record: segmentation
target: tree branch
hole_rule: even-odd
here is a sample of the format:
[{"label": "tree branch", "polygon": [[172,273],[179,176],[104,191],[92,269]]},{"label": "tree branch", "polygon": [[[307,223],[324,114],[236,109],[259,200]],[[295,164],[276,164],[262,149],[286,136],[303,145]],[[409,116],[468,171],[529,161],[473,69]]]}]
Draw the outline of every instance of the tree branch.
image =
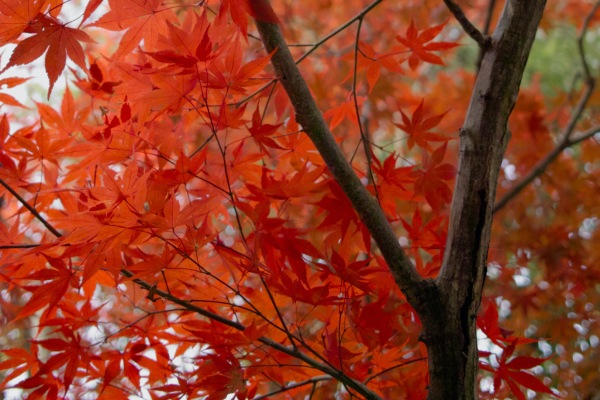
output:
[{"label": "tree branch", "polygon": [[364,19],[364,15],[358,19],[358,25],[355,39],[354,52],[353,78],[352,91],[351,91],[354,102],[354,107],[358,123],[359,130],[364,151],[367,163],[367,178],[369,183],[373,183],[374,192],[378,203],[380,204],[379,192],[375,180],[372,167],[372,156],[371,141],[367,132],[366,131],[367,126],[363,127],[363,118],[361,115],[357,97],[357,86],[358,64],[358,56],[360,49],[360,36],[362,24]]},{"label": "tree branch", "polygon": [[486,15],[484,26],[483,34],[487,36],[489,34],[491,26],[491,23],[493,16],[496,3],[496,0],[490,0],[487,10]]},{"label": "tree branch", "polygon": [[[270,338],[260,337],[258,341],[263,344],[285,354],[289,355],[322,372],[328,375],[342,383],[348,387],[353,389],[369,400],[382,400],[377,394],[369,389],[366,385],[351,378],[342,372],[330,366],[318,362],[294,347],[291,348],[274,341]],[[122,269],[121,273],[146,290],[155,295],[179,305],[187,309],[205,317],[240,331],[244,331],[247,328],[242,324],[238,322],[232,321],[222,316],[197,306],[185,300],[179,298],[157,288],[153,285],[139,278],[134,278],[134,274],[130,270]],[[46,226],[46,228],[58,237],[63,236],[17,193],[0,178],[0,184],[3,186],[13,195],[37,218]]]},{"label": "tree branch", "polygon": [[580,34],[577,41],[578,43],[578,49],[585,75],[587,79],[593,79],[590,70],[588,63],[585,56],[584,40],[592,18],[597,11],[600,6],[600,2],[598,0],[584,21]]},{"label": "tree branch", "polygon": [[12,249],[27,248],[31,248],[38,247],[41,245],[37,244],[11,244],[7,245],[0,245],[0,250],[5,249]]},{"label": "tree branch", "polygon": [[[372,400],[382,400],[379,396],[365,385],[349,377],[342,372],[328,365],[323,364],[311,358],[296,348],[283,345],[269,338],[263,337],[259,337],[257,341],[278,351],[293,357],[326,374],[358,392],[367,399]],[[238,322],[232,321],[222,316],[195,305],[185,300],[179,298],[169,293],[157,288],[148,282],[138,278],[133,278],[134,275],[131,271],[122,268],[121,272],[125,277],[132,278],[132,281],[146,290],[151,291],[155,295],[179,305],[187,309],[205,317],[240,331],[244,331],[246,326]]]},{"label": "tree branch", "polygon": [[478,44],[480,48],[484,48],[486,45],[488,39],[471,23],[462,10],[461,7],[452,0],[444,0],[444,2],[449,10],[450,10],[462,27],[465,32]]},{"label": "tree branch", "polygon": [[272,64],[281,83],[286,91],[296,114],[296,119],[315,146],[324,160],[334,178],[344,191],[378,246],[396,282],[411,303],[417,302],[420,294],[419,285],[423,281],[408,257],[401,247],[389,222],[376,200],[366,189],[343,154],[330,131],[328,126],[316,104],[304,79],[301,74],[277,25],[255,20],[256,24],[265,48],[268,53],[275,52],[271,59]]},{"label": "tree branch", "polygon": [[266,399],[277,394],[283,393],[290,390],[300,387],[308,385],[314,385],[319,382],[324,381],[330,381],[332,378],[329,376],[318,376],[306,380],[284,386],[279,389],[270,392],[253,398],[253,400],[259,400]]},{"label": "tree branch", "polygon": [[496,212],[503,208],[536,178],[544,173],[552,162],[556,160],[563,150],[578,143],[595,134],[599,129],[593,128],[579,135],[577,140],[571,140],[572,135],[578,122],[582,115],[595,89],[595,79],[590,73],[589,67],[585,55],[585,51],[583,43],[592,17],[600,7],[600,1],[598,1],[587,16],[585,20],[577,40],[579,53],[584,73],[584,81],[585,87],[582,95],[572,114],[570,119],[562,134],[559,142],[555,145],[554,149],[541,160],[516,184],[498,200],[494,206],[493,212]]},{"label": "tree branch", "polygon": [[40,215],[35,208],[28,204],[28,202],[22,197],[11,187],[7,184],[4,180],[0,179],[0,184],[10,192],[29,212],[33,215],[53,234],[57,237],[61,237],[62,236],[52,225],[47,222],[45,218]]},{"label": "tree branch", "polygon": [[581,142],[586,140],[598,134],[600,134],[600,125],[593,127],[577,135],[572,135],[572,136],[569,140],[569,144],[572,146],[580,143]]},{"label": "tree branch", "polygon": [[[367,6],[356,15],[315,43],[307,45],[310,49],[296,60],[295,63],[299,64],[322,45],[332,38],[336,36],[357,21],[360,20],[374,8],[384,0],[375,0]],[[277,80],[273,80],[264,85],[248,96],[234,105],[239,106],[246,102],[270,86],[277,83]]]},{"label": "tree branch", "polygon": [[[525,67],[545,5],[546,0],[507,0],[501,16],[487,48],[483,49],[480,67],[460,135],[458,170],[452,203],[448,234],[442,267],[437,279],[434,294],[425,313],[420,314],[423,325],[422,337],[428,348],[430,381],[428,399],[473,398],[475,393],[465,394],[465,390],[471,391],[476,387],[477,375],[477,354],[476,321],[482,295],[491,231],[493,209],[499,172],[510,134],[507,128],[508,119],[515,104]],[[448,370],[448,360],[463,360],[452,371]]]},{"label": "tree branch", "polygon": [[427,357],[417,357],[419,358],[410,359],[404,362],[385,369],[376,374],[375,374],[371,376],[363,382],[366,384],[370,381],[393,370],[404,367],[405,366],[416,362],[425,361],[427,360]]}]

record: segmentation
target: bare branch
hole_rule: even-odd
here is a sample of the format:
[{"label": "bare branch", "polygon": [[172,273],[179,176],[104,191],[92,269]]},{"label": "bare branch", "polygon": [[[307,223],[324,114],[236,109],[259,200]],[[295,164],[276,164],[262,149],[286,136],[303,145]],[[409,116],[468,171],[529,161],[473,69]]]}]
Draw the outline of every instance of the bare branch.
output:
[{"label": "bare branch", "polygon": [[5,249],[12,249],[27,248],[31,248],[38,247],[41,245],[39,244],[11,244],[9,245],[2,245],[0,246],[0,250]]},{"label": "bare branch", "polygon": [[598,134],[600,134],[600,126],[595,126],[581,133],[576,135],[572,135],[572,136],[569,140],[569,145],[572,146],[580,143]]},{"label": "bare branch", "polygon": [[444,2],[449,10],[450,10],[462,27],[465,32],[480,46],[478,47],[484,48],[488,39],[471,23],[464,13],[460,6],[452,0],[444,0]]},{"label": "bare branch", "polygon": [[[296,64],[299,64],[322,45],[345,30],[355,22],[364,18],[363,17],[384,0],[375,0],[356,15],[315,43],[301,46],[306,47],[310,47],[310,49],[296,60]],[[273,84],[277,83],[277,80],[272,80],[239,102],[235,103],[235,106],[240,106]]]},{"label": "bare branch", "polygon": [[286,91],[294,108],[296,115],[296,119],[318,150],[336,181],[344,191],[378,246],[389,267],[396,282],[412,303],[423,295],[419,288],[423,280],[404,251],[401,247],[389,222],[376,200],[365,188],[336,142],[292,56],[280,30],[277,25],[258,21],[255,22],[268,53],[274,52],[271,62],[281,83]]},{"label": "bare branch", "polygon": [[585,55],[584,42],[590,20],[600,7],[600,1],[598,1],[587,16],[585,20],[577,40],[580,57],[585,76],[584,81],[585,87],[583,93],[574,109],[570,119],[561,135],[561,138],[552,151],[541,160],[516,184],[506,193],[502,197],[494,206],[494,212],[498,211],[509,203],[514,198],[536,178],[544,173],[552,162],[560,155],[563,150],[584,140],[592,136],[597,132],[597,128],[593,128],[585,132],[578,136],[577,140],[571,140],[572,135],[578,122],[586,108],[595,88],[595,80],[590,73],[589,67]]},{"label": "bare branch", "polygon": [[270,392],[253,398],[253,400],[259,400],[266,399],[277,394],[283,393],[290,390],[300,387],[308,385],[314,385],[319,382],[324,381],[330,381],[332,378],[329,376],[318,376],[306,380],[287,385],[288,386],[283,386],[279,389]]},{"label": "bare branch", "polygon": [[[352,379],[340,371],[330,366],[318,362],[308,356],[295,347],[288,347],[267,337],[259,337],[257,341],[273,349],[293,357],[322,372],[337,380],[356,391],[369,400],[380,400],[380,397],[365,385]],[[185,300],[181,299],[155,287],[150,283],[138,278],[133,278],[134,273],[122,268],[121,272],[125,277],[132,278],[132,281],[146,290],[152,290],[154,295],[170,301],[198,314],[215,321],[240,331],[244,331],[246,326],[238,322],[230,320],[222,316],[195,305]]]},{"label": "bare branch", "polygon": [[584,21],[580,34],[577,41],[578,43],[578,49],[585,75],[587,79],[593,79],[590,70],[588,63],[585,56],[585,51],[584,44],[585,36],[589,27],[590,22],[592,18],[600,6],[600,2],[598,0]]},{"label": "bare branch", "polygon": [[[443,262],[428,309],[420,315],[423,326],[422,338],[428,349],[428,366],[430,375],[429,399],[463,398],[463,388],[476,388],[477,352],[476,321],[480,304],[485,276],[492,222],[492,214],[499,171],[510,135],[507,128],[508,119],[516,101],[524,70],[545,5],[545,0],[507,0],[487,50],[482,52],[483,56],[463,125],[460,131],[460,144],[458,170],[452,203],[448,234]],[[450,360],[467,360],[450,373],[442,367]],[[471,393],[465,398],[474,398]],[[448,393],[461,393],[454,396]]]},{"label": "bare branch", "polygon": [[41,216],[37,210],[33,207],[11,187],[7,184],[4,180],[0,179],[0,184],[5,188],[33,215],[53,234],[57,237],[63,236],[50,224],[48,222],[45,218]]},{"label": "bare branch", "polygon": [[483,34],[487,36],[489,34],[491,26],[491,23],[493,16],[496,3],[496,0],[490,0],[487,11],[484,26]]}]

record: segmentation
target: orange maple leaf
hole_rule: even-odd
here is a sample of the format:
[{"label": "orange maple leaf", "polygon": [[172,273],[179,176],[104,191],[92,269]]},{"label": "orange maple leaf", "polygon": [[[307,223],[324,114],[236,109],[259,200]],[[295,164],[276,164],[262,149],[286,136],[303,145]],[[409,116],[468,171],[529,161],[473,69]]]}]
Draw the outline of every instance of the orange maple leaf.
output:
[{"label": "orange maple leaf", "polygon": [[252,125],[248,129],[254,139],[263,152],[268,153],[268,148],[283,149],[275,140],[272,136],[282,124],[278,124],[274,125],[270,124],[263,124],[259,109],[259,103],[257,106],[252,116]]},{"label": "orange maple leaf", "polygon": [[423,194],[433,210],[438,211],[446,204],[450,202],[452,197],[452,192],[445,181],[452,180],[456,172],[456,168],[448,163],[442,164],[443,159],[447,148],[447,142],[443,145],[434,151],[431,155],[424,153],[423,166],[422,170],[412,172],[411,175],[416,178],[414,189],[415,194]]},{"label": "orange maple leaf", "polygon": [[[331,119],[329,126],[330,130],[333,130],[346,118],[351,121],[354,125],[358,126],[358,120],[356,106],[354,100],[351,96],[348,100],[335,107],[332,108],[325,112],[323,115],[325,119]],[[362,96],[358,96],[357,100],[359,107],[364,103],[365,99],[366,98]]]},{"label": "orange maple leaf", "polygon": [[493,373],[494,377],[493,393],[500,388],[502,380],[508,385],[513,395],[519,400],[526,400],[526,396],[522,392],[518,386],[519,385],[539,393],[556,394],[534,375],[523,370],[533,368],[540,365],[551,357],[544,358],[540,358],[525,356],[520,356],[511,358],[518,342],[516,338],[509,346],[505,348],[500,357],[496,356],[498,360],[498,366],[496,367],[484,362],[479,363],[480,368]]},{"label": "orange maple leaf", "polygon": [[81,30],[67,27],[51,17],[41,17],[35,27],[35,34],[23,40],[17,45],[12,54],[8,63],[0,73],[13,66],[27,64],[42,56],[46,51],[45,67],[49,80],[49,85],[48,98],[50,97],[54,84],[64,69],[66,62],[67,55],[78,66],[85,71],[87,71],[85,56],[83,49],[80,42],[92,43],[93,41],[87,34]]},{"label": "orange maple leaf", "polygon": [[220,21],[224,21],[228,11],[233,22],[237,27],[244,37],[247,38],[248,14],[248,5],[246,1],[230,0],[223,0],[219,9],[218,18]]},{"label": "orange maple leaf", "polygon": [[110,11],[91,25],[114,31],[127,30],[122,37],[114,57],[119,57],[124,55],[133,51],[138,44],[143,40],[144,44],[147,48],[155,48],[160,34],[167,31],[166,21],[175,24],[179,23],[171,7],[164,7],[161,0],[149,0],[145,1],[127,0],[109,0]]},{"label": "orange maple leaf", "polygon": [[[352,78],[355,72],[366,71],[365,75],[368,83],[369,93],[372,91],[380,76],[381,75],[382,67],[395,74],[402,74],[403,70],[400,65],[399,61],[390,56],[394,54],[377,53],[370,44],[359,40],[358,57],[356,57],[356,71],[351,67],[343,81],[344,82]],[[342,58],[351,63],[354,64],[355,55],[355,49]]]},{"label": "orange maple leaf", "polygon": [[407,143],[409,150],[416,144],[420,147],[431,151],[433,147],[427,142],[446,142],[452,139],[452,137],[446,135],[430,132],[430,130],[439,124],[447,112],[427,118],[424,118],[424,101],[423,99],[414,111],[411,120],[401,109],[402,122],[393,124],[404,131],[409,135]]},{"label": "orange maple leaf", "polygon": [[408,60],[410,68],[414,71],[421,61],[439,65],[445,65],[442,59],[433,53],[435,51],[448,50],[459,45],[457,43],[447,42],[426,43],[434,39],[442,30],[446,23],[441,24],[424,30],[420,32],[415,26],[414,21],[412,21],[406,31],[405,36],[397,35],[396,38],[401,44],[410,49],[412,53]]},{"label": "orange maple leaf", "polygon": [[[11,88],[29,80],[31,78],[13,77],[8,78],[0,79],[0,88],[6,87],[7,88]],[[0,103],[8,105],[26,108],[26,107],[12,96],[5,93],[0,93]]]},{"label": "orange maple leaf", "polygon": [[77,278],[72,270],[60,259],[45,256],[48,262],[52,268],[39,271],[32,274],[22,279],[37,281],[45,281],[42,285],[26,288],[32,292],[32,296],[25,306],[21,310],[15,320],[27,317],[43,307],[48,306],[48,311],[52,310],[62,298],[65,293],[70,286],[74,287],[78,286]]},{"label": "orange maple leaf", "polygon": [[33,22],[37,19],[38,13],[40,13],[46,2],[38,0],[4,0],[0,2],[0,46],[1,46],[12,40],[17,39],[21,34],[31,28]]}]

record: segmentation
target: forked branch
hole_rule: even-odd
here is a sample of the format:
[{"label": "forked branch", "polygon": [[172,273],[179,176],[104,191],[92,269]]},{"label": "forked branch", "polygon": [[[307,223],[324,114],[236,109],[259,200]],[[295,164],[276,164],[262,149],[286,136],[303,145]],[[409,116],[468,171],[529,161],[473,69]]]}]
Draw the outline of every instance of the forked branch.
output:
[{"label": "forked branch", "polygon": [[388,220],[374,197],[369,193],[356,174],[336,142],[291,54],[280,30],[277,25],[256,20],[256,24],[265,48],[268,53],[275,52],[271,59],[273,65],[280,82],[284,88],[296,113],[296,121],[301,125],[303,130],[309,137],[321,155],[334,178],[346,194],[376,243],[385,259],[396,282],[406,295],[409,301],[418,301],[422,279],[406,254],[401,247],[395,234]]},{"label": "forked branch", "polygon": [[[275,350],[288,355],[320,371],[337,380],[355,391],[366,399],[371,400],[381,400],[381,398],[364,384],[353,379],[348,376],[341,371],[329,365],[319,362],[305,354],[295,347],[289,347],[266,337],[261,337],[256,340],[261,343]],[[243,331],[247,328],[242,324],[238,322],[230,320],[222,316],[198,306],[162,290],[156,288],[156,286],[139,278],[134,278],[134,274],[130,270],[122,269],[120,273],[129,278],[133,278],[132,281],[156,297],[159,297],[181,306],[190,311],[240,331]],[[55,228],[40,214],[32,207],[10,186],[0,179],[0,183],[49,230],[58,237],[62,237],[62,234]]]},{"label": "forked branch", "polygon": [[[259,337],[257,341],[273,349],[297,359],[337,380],[362,395],[365,399],[372,400],[381,400],[379,396],[365,385],[349,377],[342,372],[330,366],[317,361],[300,351],[298,348],[286,346],[267,337]],[[165,291],[158,289],[150,283],[138,278],[133,278],[134,274],[127,270],[122,269],[121,272],[126,277],[132,278],[133,282],[140,286],[144,289],[150,291],[156,296],[177,304],[187,309],[205,317],[240,331],[244,331],[247,327],[238,322],[230,320],[222,316],[195,305],[186,300],[181,299]]]},{"label": "forked branch", "polygon": [[482,48],[486,46],[487,39],[471,22],[466,16],[460,6],[452,0],[444,0],[444,2],[449,10],[450,10],[462,27],[465,32]]}]

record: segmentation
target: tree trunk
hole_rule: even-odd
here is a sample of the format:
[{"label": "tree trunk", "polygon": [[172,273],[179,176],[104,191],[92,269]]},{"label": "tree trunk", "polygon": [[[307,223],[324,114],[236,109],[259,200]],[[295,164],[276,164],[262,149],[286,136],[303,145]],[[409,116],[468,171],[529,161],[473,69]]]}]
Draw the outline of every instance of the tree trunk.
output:
[{"label": "tree trunk", "polygon": [[295,110],[297,120],[318,149],[334,177],[346,193],[380,249],[396,282],[420,317],[423,327],[421,338],[428,350],[429,376],[428,400],[476,399],[476,391],[478,356],[476,336],[476,320],[486,273],[486,265],[498,173],[509,136],[507,121],[516,101],[523,72],[545,5],[546,0],[507,0],[495,32],[483,42],[481,65],[463,127],[460,131],[460,149],[458,173],[451,210],[450,225],[442,270],[436,280],[422,279],[399,245],[391,227],[377,202],[366,190],[337,146],[288,49],[277,25],[255,21],[267,52],[276,51],[271,60],[280,81],[286,91]]},{"label": "tree trunk", "polygon": [[486,273],[486,266],[498,174],[510,135],[507,125],[508,118],[515,104],[524,70],[545,5],[545,0],[507,0],[495,31],[483,50],[483,57],[463,127],[460,131],[460,148],[458,174],[452,203],[448,237],[442,270],[436,281],[436,307],[432,307],[420,314],[424,328],[424,338],[429,354],[429,370],[430,376],[429,399],[476,399],[476,388],[478,357],[476,335],[476,321]]}]

